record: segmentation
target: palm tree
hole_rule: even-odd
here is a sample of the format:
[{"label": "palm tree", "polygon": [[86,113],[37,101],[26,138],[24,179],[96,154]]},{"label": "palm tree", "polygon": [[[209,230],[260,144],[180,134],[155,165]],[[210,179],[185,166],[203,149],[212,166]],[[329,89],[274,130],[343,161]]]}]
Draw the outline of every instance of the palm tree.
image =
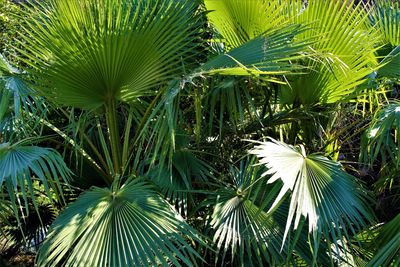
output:
[{"label": "palm tree", "polygon": [[[20,227],[32,210],[39,214],[40,198],[61,210],[40,247],[36,261],[38,266],[165,266],[222,265],[259,266],[369,264],[395,264],[400,245],[392,237],[397,230],[395,220],[382,227],[382,241],[376,247],[367,245],[377,230],[372,197],[361,180],[350,174],[346,165],[335,161],[344,152],[342,134],[352,131],[353,124],[343,129],[334,125],[356,111],[358,103],[387,78],[396,77],[397,50],[385,22],[396,21],[398,5],[384,2],[374,6],[336,1],[191,0],[51,0],[43,3],[33,2],[23,8],[20,57],[21,71],[0,57],[1,96],[0,105],[0,167],[3,200],[1,204],[2,225],[11,224],[9,218],[15,217]],[[363,160],[373,165],[382,146],[386,148],[381,157],[391,157],[396,165],[398,151],[385,140],[392,138],[397,145],[396,103],[379,112],[371,125],[379,134],[365,141]],[[386,54],[383,43],[393,45]]]}]

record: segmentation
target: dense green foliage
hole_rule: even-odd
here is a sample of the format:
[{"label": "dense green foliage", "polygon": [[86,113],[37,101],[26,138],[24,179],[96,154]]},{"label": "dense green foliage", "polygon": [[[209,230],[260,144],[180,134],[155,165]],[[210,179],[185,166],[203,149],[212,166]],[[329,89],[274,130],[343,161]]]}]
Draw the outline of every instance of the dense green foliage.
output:
[{"label": "dense green foliage", "polygon": [[400,126],[399,82],[400,72],[400,5],[394,1],[378,0],[370,2],[315,0],[52,0],[15,4],[7,0],[0,0],[0,134],[0,222],[3,248],[14,253],[34,249],[37,266],[399,266]]}]

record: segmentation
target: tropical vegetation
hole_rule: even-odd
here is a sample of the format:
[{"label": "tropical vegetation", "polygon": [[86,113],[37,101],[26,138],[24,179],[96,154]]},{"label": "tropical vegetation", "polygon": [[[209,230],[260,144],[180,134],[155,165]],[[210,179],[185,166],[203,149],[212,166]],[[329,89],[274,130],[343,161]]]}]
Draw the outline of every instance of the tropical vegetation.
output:
[{"label": "tropical vegetation", "polygon": [[10,255],[30,251],[36,254],[35,266],[397,266],[400,258],[400,86],[400,5],[397,1],[261,0],[57,0],[13,2],[9,0],[0,0],[0,181],[1,188],[0,220],[2,255]]}]

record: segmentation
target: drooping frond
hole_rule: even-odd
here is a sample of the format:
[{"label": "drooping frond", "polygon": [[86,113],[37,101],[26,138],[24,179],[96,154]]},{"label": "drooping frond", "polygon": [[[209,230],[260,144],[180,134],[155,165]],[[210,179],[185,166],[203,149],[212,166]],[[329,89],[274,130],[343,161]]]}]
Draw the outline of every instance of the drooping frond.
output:
[{"label": "drooping frond", "polygon": [[49,234],[41,248],[37,260],[38,266],[56,266],[60,265],[67,266],[150,266],[169,266],[170,262],[176,266],[194,266],[199,256],[189,243],[187,239],[199,241],[191,227],[157,194],[146,184],[136,180],[129,182],[120,188],[115,190],[95,188],[83,194],[62,213],[53,224]]},{"label": "drooping frond", "polygon": [[210,74],[233,75],[271,75],[281,75],[290,74],[303,68],[290,61],[304,57],[302,56],[301,52],[305,51],[307,46],[311,43],[311,39],[298,42],[294,41],[294,37],[307,29],[296,25],[294,26],[283,27],[264,35],[257,36],[241,45],[230,50],[224,54],[219,55],[209,61],[201,67],[202,72]]},{"label": "drooping frond", "polygon": [[55,196],[62,200],[63,194],[61,183],[68,183],[71,176],[71,172],[65,164],[61,156],[57,151],[52,149],[34,146],[27,146],[11,145],[7,143],[0,144],[0,184],[6,188],[11,201],[12,201],[15,212],[17,211],[20,201],[24,201],[27,214],[28,212],[28,199],[31,199],[37,210],[37,205],[35,197],[37,194],[34,190],[33,179],[38,179],[44,186],[46,195],[51,199]]},{"label": "drooping frond", "polygon": [[400,144],[399,140],[400,136],[400,103],[396,101],[384,107],[384,108],[377,112],[371,123],[370,127],[367,131],[364,142],[363,142],[361,159],[370,164],[373,164],[379,157],[383,162],[391,161],[395,163],[395,166],[399,167],[400,151]]},{"label": "drooping frond", "polygon": [[333,241],[337,246],[337,241],[344,237],[348,238],[348,231],[354,233],[366,226],[368,221],[373,220],[367,204],[368,200],[366,193],[352,176],[343,171],[340,164],[317,154],[306,155],[304,147],[300,146],[294,147],[272,139],[270,141],[262,143],[249,152],[256,155],[260,158],[260,163],[266,166],[269,170],[263,175],[270,176],[267,183],[273,183],[279,179],[284,183],[278,196],[270,209],[271,210],[277,207],[282,199],[290,192],[290,205],[285,232],[285,238],[293,223],[296,230],[302,217],[308,218],[309,232],[316,234],[323,233],[327,238],[331,237]]},{"label": "drooping frond", "polygon": [[22,108],[27,113],[34,114],[41,118],[45,113],[45,110],[42,102],[39,97],[35,97],[33,92],[27,85],[23,79],[25,74],[20,71],[9,64],[9,63],[0,53],[0,134],[7,137],[7,139],[15,132],[21,135],[21,132],[26,131],[28,125],[33,126],[38,125],[37,120],[25,114],[22,114]]},{"label": "drooping frond", "polygon": [[29,59],[25,61],[32,68],[31,72],[40,92],[60,104],[84,108],[94,108],[100,106],[106,102],[118,99],[129,102],[139,97],[153,94],[154,87],[182,74],[188,62],[197,53],[198,45],[199,16],[196,12],[197,6],[193,1],[162,0],[137,0],[133,1],[111,0],[79,0],[51,0],[39,4],[34,13],[29,9],[25,12],[27,25],[23,32],[26,50],[21,52]]}]

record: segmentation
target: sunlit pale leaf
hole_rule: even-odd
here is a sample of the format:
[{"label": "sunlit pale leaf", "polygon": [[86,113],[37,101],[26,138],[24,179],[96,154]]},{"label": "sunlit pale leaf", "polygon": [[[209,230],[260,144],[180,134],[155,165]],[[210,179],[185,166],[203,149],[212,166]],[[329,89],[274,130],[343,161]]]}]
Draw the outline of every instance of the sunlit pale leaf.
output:
[{"label": "sunlit pale leaf", "polygon": [[282,199],[290,193],[290,205],[285,232],[285,237],[292,225],[297,228],[302,216],[308,219],[309,231],[315,234],[323,233],[327,236],[332,236],[334,242],[347,234],[348,228],[352,233],[365,226],[368,221],[372,219],[370,211],[367,205],[368,198],[354,177],[343,171],[339,163],[330,160],[318,154],[307,155],[303,146],[291,146],[271,139],[270,141],[262,143],[249,152],[256,155],[260,158],[260,163],[266,166],[269,170],[263,175],[270,176],[268,182],[272,183],[278,180],[283,181],[283,186],[278,196],[270,209],[271,210],[277,207]]}]

